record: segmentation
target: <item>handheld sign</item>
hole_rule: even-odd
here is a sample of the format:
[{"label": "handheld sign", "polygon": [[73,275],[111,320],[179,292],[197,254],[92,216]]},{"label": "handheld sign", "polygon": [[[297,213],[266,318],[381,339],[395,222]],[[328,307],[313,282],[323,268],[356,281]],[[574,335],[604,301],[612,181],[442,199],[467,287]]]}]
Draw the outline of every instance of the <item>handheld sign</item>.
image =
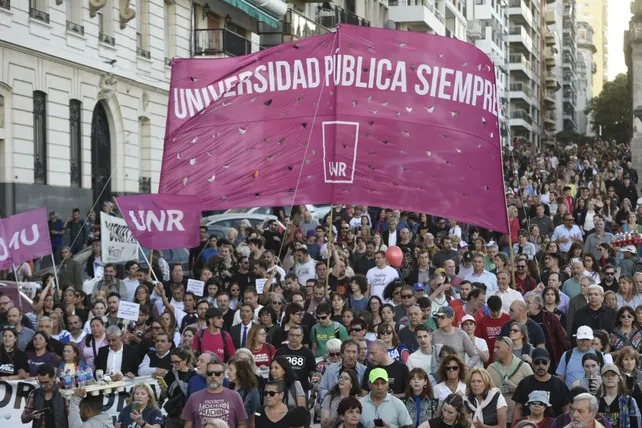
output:
[{"label": "handheld sign", "polygon": [[187,292],[192,292],[197,296],[202,297],[204,296],[204,292],[205,282],[203,281],[192,279],[188,279],[187,286]]},{"label": "handheld sign", "polygon": [[117,317],[127,320],[133,321],[137,321],[139,316],[140,304],[121,300],[119,306]]},{"label": "handheld sign", "polygon": [[[258,294],[262,294],[267,280],[264,278],[259,278],[255,279],[255,286],[257,293]],[[272,278],[271,284],[274,284],[275,282],[274,278],[273,280]]]}]

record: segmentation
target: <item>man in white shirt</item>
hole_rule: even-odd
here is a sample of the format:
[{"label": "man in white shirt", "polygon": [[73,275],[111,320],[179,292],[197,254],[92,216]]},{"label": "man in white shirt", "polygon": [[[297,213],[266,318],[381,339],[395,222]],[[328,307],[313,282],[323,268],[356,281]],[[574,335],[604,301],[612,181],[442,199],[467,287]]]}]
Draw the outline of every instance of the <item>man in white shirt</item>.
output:
[{"label": "man in white shirt", "polygon": [[77,315],[72,315],[68,317],[68,327],[70,334],[70,341],[79,345],[85,337],[87,333],[83,329],[83,324],[81,318]]},{"label": "man in white shirt", "polygon": [[383,299],[383,292],[386,286],[391,282],[399,278],[399,274],[397,270],[388,265],[386,259],[385,252],[381,251],[377,251],[375,254],[375,267],[368,270],[366,277],[368,281],[369,288],[368,295],[373,296],[377,296]]},{"label": "man in white shirt", "polygon": [[276,254],[273,250],[267,250],[263,253],[263,257],[268,266],[267,271],[268,273],[274,270],[279,273],[281,281],[285,281],[286,273],[284,269],[276,264],[277,259]]},{"label": "man in white shirt", "polygon": [[497,279],[495,275],[485,269],[484,259],[482,254],[475,254],[472,259],[473,269],[473,273],[466,276],[464,279],[469,281],[472,283],[477,282],[485,284],[487,288],[487,295],[492,295],[496,293],[498,289],[497,283]]},{"label": "man in white shirt", "polygon": [[[253,319],[254,323],[260,324],[259,313],[263,306],[258,303],[258,295],[255,287],[249,286],[244,290],[243,297],[243,303],[249,304],[253,309],[254,314]],[[232,324],[233,326],[239,324],[241,321],[241,313],[240,309],[235,312]]]},{"label": "man in white shirt", "polygon": [[561,253],[564,255],[569,251],[572,244],[576,242],[584,246],[582,231],[578,226],[574,224],[574,220],[572,215],[567,212],[563,217],[563,223],[555,228],[550,241],[557,243]]},{"label": "man in white shirt", "polygon": [[158,333],[155,343],[155,351],[151,351],[146,354],[138,368],[138,372],[139,376],[157,376],[164,377],[167,373],[172,368],[170,356],[170,349],[172,342],[167,333]]},{"label": "man in white shirt", "polygon": [[118,381],[124,376],[131,379],[135,377],[140,359],[135,348],[123,344],[122,339],[122,331],[116,325],[107,327],[105,334],[108,342],[108,346],[100,348],[95,360],[96,369],[102,370],[106,373],[110,372],[113,380]]},{"label": "man in white shirt", "polygon": [[513,302],[517,300],[524,301],[524,298],[521,293],[509,287],[510,283],[510,273],[507,271],[499,271],[496,276],[497,280],[498,290],[495,294],[501,298],[502,302],[502,310],[507,313],[511,312],[510,311],[510,307]]},{"label": "man in white shirt", "polygon": [[301,246],[294,251],[294,257],[296,261],[293,271],[296,275],[301,286],[305,285],[307,280],[316,278],[316,273],[315,269],[316,265],[316,261],[309,257],[307,247]]},{"label": "man in white shirt", "polygon": [[426,326],[422,324],[415,328],[415,336],[419,347],[416,351],[409,355],[408,359],[406,362],[409,370],[416,368],[420,368],[430,374],[432,359],[432,344],[430,332]]},{"label": "man in white shirt", "polygon": [[124,267],[127,274],[127,277],[123,279],[128,293],[127,296],[122,296],[122,298],[128,301],[134,301],[136,288],[140,285],[138,278],[138,273],[139,267],[138,262],[134,261],[128,261]]}]

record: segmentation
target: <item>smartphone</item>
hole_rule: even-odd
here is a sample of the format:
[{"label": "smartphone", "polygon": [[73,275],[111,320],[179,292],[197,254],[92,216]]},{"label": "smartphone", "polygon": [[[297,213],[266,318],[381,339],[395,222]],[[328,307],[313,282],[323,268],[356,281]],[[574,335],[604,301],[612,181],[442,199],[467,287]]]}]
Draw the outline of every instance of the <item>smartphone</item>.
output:
[{"label": "smartphone", "polygon": [[381,427],[385,426],[384,425],[384,423],[382,419],[378,418],[376,419],[374,419],[374,426]]},{"label": "smartphone", "polygon": [[132,409],[133,411],[138,413],[140,412],[141,404],[137,402],[136,401],[133,405]]}]

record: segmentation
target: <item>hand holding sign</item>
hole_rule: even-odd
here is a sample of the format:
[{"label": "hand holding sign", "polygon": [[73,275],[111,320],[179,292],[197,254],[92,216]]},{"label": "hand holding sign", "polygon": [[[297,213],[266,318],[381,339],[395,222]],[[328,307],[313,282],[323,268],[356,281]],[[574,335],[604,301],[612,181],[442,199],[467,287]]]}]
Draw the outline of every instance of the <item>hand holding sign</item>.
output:
[{"label": "hand holding sign", "polygon": [[187,290],[188,292],[192,292],[197,296],[202,297],[204,296],[204,292],[205,282],[198,280],[193,279],[189,278],[187,284]]},{"label": "hand holding sign", "polygon": [[138,321],[140,306],[138,303],[128,302],[129,301],[120,300],[117,316],[119,318],[126,319],[124,320]]}]

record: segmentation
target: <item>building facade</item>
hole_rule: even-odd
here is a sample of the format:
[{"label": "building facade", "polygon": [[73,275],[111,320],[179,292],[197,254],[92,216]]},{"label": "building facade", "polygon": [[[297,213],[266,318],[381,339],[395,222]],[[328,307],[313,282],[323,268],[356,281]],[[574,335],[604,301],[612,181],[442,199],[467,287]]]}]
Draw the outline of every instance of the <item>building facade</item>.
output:
[{"label": "building facade", "polygon": [[[592,77],[593,81],[592,84],[594,96],[600,95],[604,82],[608,81],[608,4],[609,0],[578,0],[577,5],[577,21],[589,23],[593,30],[593,42],[597,50],[594,56],[594,61],[596,70]],[[620,2],[615,3],[619,7],[627,8],[630,2],[626,1]]]},{"label": "building facade", "polygon": [[585,112],[591,99],[594,95],[593,90],[593,77],[597,70],[596,63],[594,59],[597,49],[593,41],[593,29],[587,22],[578,22],[577,38],[577,132],[584,135],[591,133],[590,118]]}]

